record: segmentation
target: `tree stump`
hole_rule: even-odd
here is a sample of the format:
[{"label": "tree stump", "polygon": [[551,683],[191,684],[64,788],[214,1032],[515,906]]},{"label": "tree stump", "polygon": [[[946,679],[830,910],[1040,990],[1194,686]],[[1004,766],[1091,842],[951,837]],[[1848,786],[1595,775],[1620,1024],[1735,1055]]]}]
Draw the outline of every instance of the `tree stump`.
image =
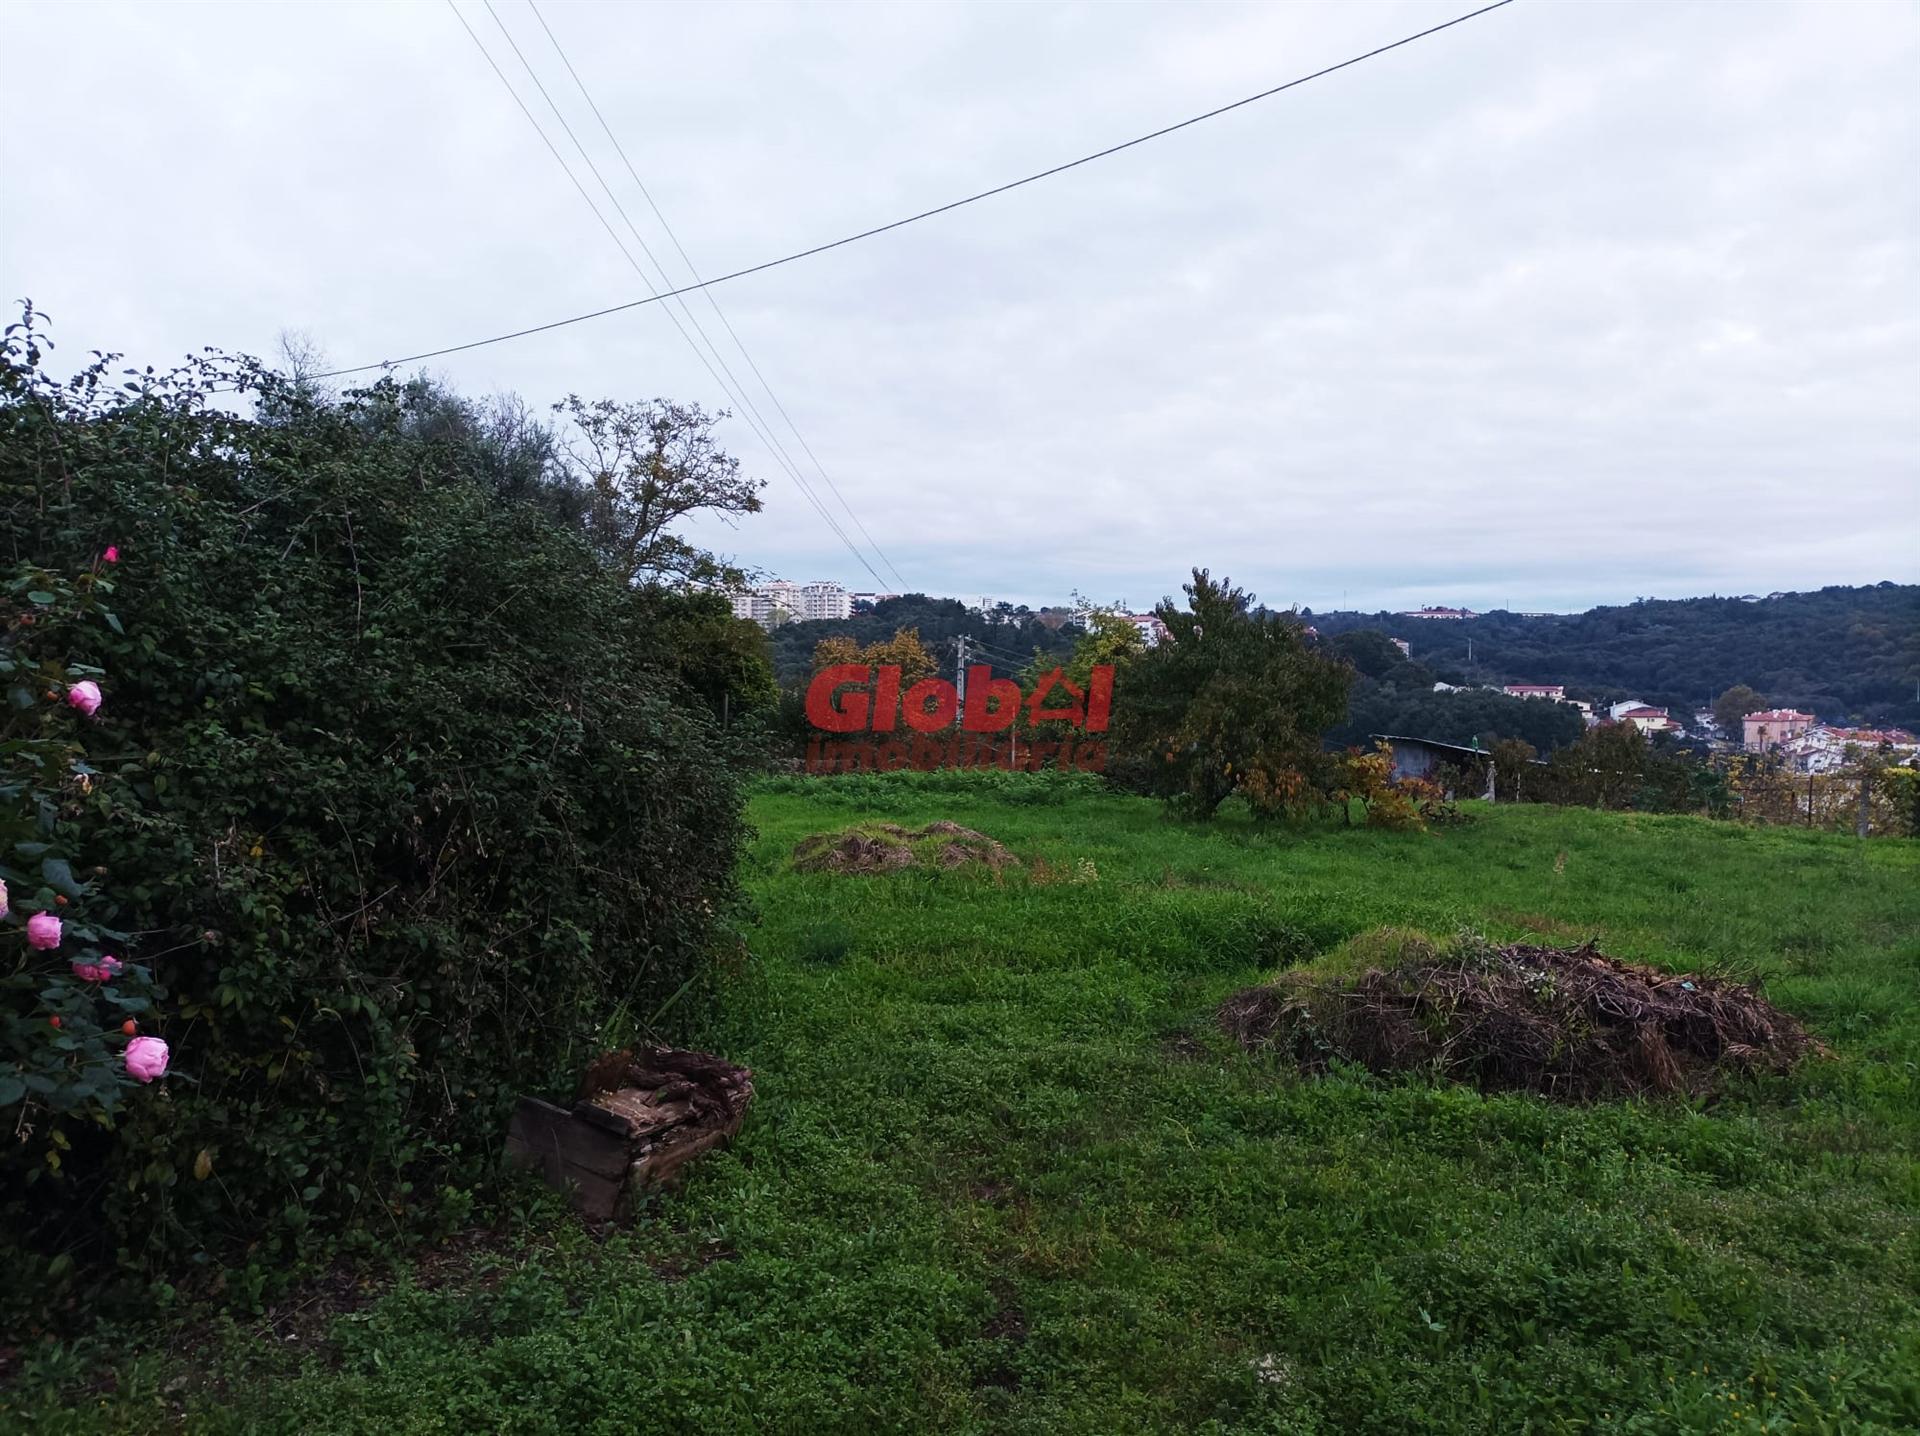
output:
[{"label": "tree stump", "polygon": [[521,1097],[509,1124],[506,1147],[509,1160],[541,1171],[548,1184],[569,1193],[576,1210],[594,1219],[610,1219],[642,1191],[676,1185],[694,1157],[725,1144],[738,1131],[753,1093],[750,1071],[711,1054],[654,1046],[613,1052],[591,1064],[570,1110],[533,1097]]}]

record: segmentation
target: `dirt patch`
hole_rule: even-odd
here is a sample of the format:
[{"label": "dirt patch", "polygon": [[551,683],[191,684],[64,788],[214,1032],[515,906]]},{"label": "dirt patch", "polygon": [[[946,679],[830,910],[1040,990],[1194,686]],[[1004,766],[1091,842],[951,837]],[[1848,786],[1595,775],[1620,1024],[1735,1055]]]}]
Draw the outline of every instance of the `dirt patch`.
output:
[{"label": "dirt patch", "polygon": [[811,834],[794,848],[793,864],[795,871],[868,874],[894,872],[918,866],[947,870],[979,865],[995,872],[1020,865],[1020,860],[994,839],[956,823],[940,820],[915,830],[889,823],[864,824],[838,833]]},{"label": "dirt patch", "polygon": [[1214,1056],[1204,1042],[1191,1030],[1178,1029],[1163,1035],[1160,1045],[1161,1054],[1169,1061],[1201,1061]]},{"label": "dirt patch", "polygon": [[1798,1020],[1764,1000],[1749,986],[1703,975],[1671,974],[1605,957],[1590,945],[1569,949],[1517,945],[1460,953],[1332,980],[1304,970],[1238,993],[1219,1008],[1220,1027],[1249,1050],[1281,1052],[1307,1071],[1323,1070],[1336,1057],[1381,1073],[1425,1070],[1488,1090],[1529,1090],[1570,1100],[1639,1093],[1708,1092],[1724,1072],[1784,1072],[1808,1052],[1825,1053]]},{"label": "dirt patch", "polygon": [[992,1387],[1009,1392],[1020,1390],[1022,1382],[1015,1358],[1028,1339],[1027,1319],[1011,1283],[997,1276],[989,1285],[996,1309],[981,1328],[981,1338],[993,1346],[993,1354],[977,1374],[974,1382],[975,1388]]}]

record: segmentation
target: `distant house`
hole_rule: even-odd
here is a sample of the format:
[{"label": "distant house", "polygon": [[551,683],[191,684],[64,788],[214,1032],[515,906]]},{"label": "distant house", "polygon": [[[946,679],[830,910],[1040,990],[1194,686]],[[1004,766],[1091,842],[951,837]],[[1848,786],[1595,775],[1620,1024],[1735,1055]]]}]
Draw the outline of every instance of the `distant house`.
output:
[{"label": "distant house", "polygon": [[1858,753],[1886,747],[1893,751],[1896,761],[1912,761],[1920,752],[1920,739],[1903,729],[1847,728],[1816,723],[1797,737],[1773,738],[1770,750],[1782,755],[1797,771],[1816,773],[1839,772],[1849,767]]},{"label": "distant house", "polygon": [[1501,690],[1508,696],[1522,698],[1541,698],[1556,702],[1566,702],[1565,689],[1563,685],[1530,684],[1509,684]]},{"label": "distant house", "polygon": [[[1390,640],[1404,657],[1410,658],[1411,654],[1410,642],[1399,638],[1390,638]],[[1308,629],[1311,634],[1314,630]]]},{"label": "distant house", "polygon": [[1155,613],[1121,615],[1125,621],[1133,625],[1147,648],[1155,647],[1170,636],[1165,624]]},{"label": "distant house", "polygon": [[1898,749],[1913,748],[1920,745],[1920,739],[1907,730],[1896,728],[1879,729],[1867,728],[1836,728],[1831,730],[1835,737],[1843,743],[1851,743],[1864,748],[1885,745]]},{"label": "distant house", "polygon": [[1608,720],[1618,723],[1630,723],[1645,734],[1665,732],[1678,733],[1684,731],[1684,726],[1671,718],[1669,710],[1650,706],[1638,700],[1629,700],[1614,704],[1608,711]]},{"label": "distant house", "polygon": [[1789,709],[1775,709],[1747,714],[1743,720],[1743,745],[1746,751],[1757,753],[1768,751],[1804,736],[1816,721],[1814,715]]},{"label": "distant house", "polygon": [[1399,612],[1396,616],[1404,618],[1447,620],[1462,620],[1471,618],[1476,616],[1473,611],[1461,608],[1427,606],[1415,610]]}]

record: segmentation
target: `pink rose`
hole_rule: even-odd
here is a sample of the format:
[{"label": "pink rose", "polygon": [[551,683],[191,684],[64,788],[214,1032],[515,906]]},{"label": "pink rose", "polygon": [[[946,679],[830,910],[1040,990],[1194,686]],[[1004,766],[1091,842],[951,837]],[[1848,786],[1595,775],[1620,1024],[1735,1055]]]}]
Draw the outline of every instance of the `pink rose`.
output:
[{"label": "pink rose", "polygon": [[72,972],[83,981],[97,983],[109,982],[121,969],[123,965],[119,959],[106,955],[98,964],[75,960],[71,964]]},{"label": "pink rose", "polygon": [[143,1083],[149,1083],[166,1072],[170,1056],[168,1045],[163,1039],[140,1035],[129,1042],[124,1054],[124,1062],[128,1073]]},{"label": "pink rose", "polygon": [[103,561],[108,564],[116,564],[119,560],[119,551],[116,545],[108,545],[103,554]]},{"label": "pink rose", "polygon": [[85,716],[91,717],[99,708],[104,700],[99,686],[91,680],[85,680],[70,687],[66,700],[69,705],[77,709]]},{"label": "pink rose", "polygon": [[7,887],[4,880],[0,880],[0,917],[5,916],[9,909],[9,896]]},{"label": "pink rose", "polygon": [[28,943],[33,948],[43,950],[56,949],[62,941],[62,924],[60,919],[52,913],[42,912],[35,914],[28,919],[26,926]]}]

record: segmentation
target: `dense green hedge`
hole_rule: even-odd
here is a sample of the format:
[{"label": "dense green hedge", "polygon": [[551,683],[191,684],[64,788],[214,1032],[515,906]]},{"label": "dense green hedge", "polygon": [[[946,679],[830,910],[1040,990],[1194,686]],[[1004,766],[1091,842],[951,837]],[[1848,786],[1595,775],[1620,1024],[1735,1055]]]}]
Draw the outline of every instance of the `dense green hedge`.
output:
[{"label": "dense green hedge", "polygon": [[[173,1070],[108,1114],[31,1095],[0,1110],[11,1137],[0,1150],[0,1243],[13,1311],[79,1292],[108,1266],[147,1278],[196,1270],[251,1281],[296,1254],[459,1220],[470,1188],[494,1169],[506,1106],[516,1090],[562,1087],[599,1042],[649,1023],[699,976],[730,903],[741,807],[725,739],[663,638],[660,601],[609,577],[580,538],[536,507],[501,500],[460,445],[422,441],[393,385],[325,404],[250,366],[211,361],[115,386],[102,365],[64,385],[48,378],[33,337],[16,327],[0,371],[0,562],[79,573],[116,544],[114,623],[6,620],[17,647],[103,670],[101,713],[79,730],[95,779],[44,815],[91,878],[70,907],[102,930],[128,933],[127,958],[151,971],[160,996],[143,1026],[171,1043]],[[0,969],[18,975],[33,958],[20,936],[31,880],[0,930]],[[31,983],[7,988],[9,1031],[35,1032]]]}]

